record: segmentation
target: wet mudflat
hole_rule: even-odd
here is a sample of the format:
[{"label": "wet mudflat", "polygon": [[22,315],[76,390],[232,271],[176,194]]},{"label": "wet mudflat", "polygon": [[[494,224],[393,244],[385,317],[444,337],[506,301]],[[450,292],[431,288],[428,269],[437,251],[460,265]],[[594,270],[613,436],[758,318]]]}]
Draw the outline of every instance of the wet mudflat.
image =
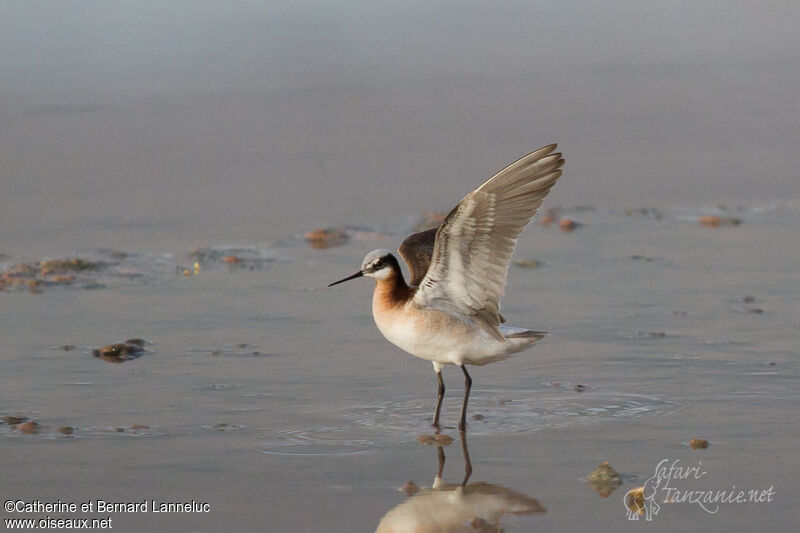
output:
[{"label": "wet mudflat", "polygon": [[[3,416],[17,416],[0,425],[6,472],[19,498],[132,500],[207,500],[214,510],[206,515],[115,515],[119,526],[203,530],[232,523],[244,529],[268,521],[280,529],[341,531],[368,530],[409,497],[399,490],[412,480],[421,491],[391,519],[423,520],[438,468],[437,448],[427,439],[436,383],[430,365],[404,354],[381,339],[370,318],[370,281],[332,290],[324,284],[353,268],[367,248],[393,246],[400,236],[383,234],[320,250],[298,237],[261,245],[257,255],[276,259],[254,270],[209,263],[187,277],[164,262],[192,264],[191,250],[166,254],[154,263],[139,261],[140,279],[93,289],[80,285],[55,286],[41,292],[7,289],[0,294],[4,343]],[[773,485],[779,499],[797,490],[793,453],[799,432],[791,420],[800,400],[796,354],[799,297],[792,262],[764,260],[786,255],[800,218],[796,208],[742,209],[743,223],[735,227],[704,228],[697,220],[702,213],[668,209],[660,219],[603,209],[567,209],[582,225],[572,233],[533,224],[519,244],[518,257],[534,257],[544,265],[534,269],[512,265],[503,312],[512,323],[549,330],[552,335],[531,351],[475,371],[468,432],[475,508],[452,510],[457,518],[552,531],[575,528],[602,515],[601,531],[626,528],[625,492],[643,484],[665,457],[691,466],[702,460],[703,482],[683,482],[686,489],[768,488]],[[790,510],[762,503],[726,505],[714,516],[689,503],[663,504],[654,523],[665,530],[702,524],[738,529],[768,522],[784,528],[794,520]],[[455,491],[464,476],[464,460],[455,426],[461,393],[461,373],[444,371],[448,389],[443,414],[447,460],[437,489]],[[586,478],[605,460],[620,474],[620,483],[597,490]],[[112,342],[144,351],[121,361],[97,357],[98,348]],[[545,510],[513,514],[503,497],[533,497]],[[691,439],[707,439],[707,448],[690,446]],[[37,423],[35,430],[18,429],[27,419]]]}]

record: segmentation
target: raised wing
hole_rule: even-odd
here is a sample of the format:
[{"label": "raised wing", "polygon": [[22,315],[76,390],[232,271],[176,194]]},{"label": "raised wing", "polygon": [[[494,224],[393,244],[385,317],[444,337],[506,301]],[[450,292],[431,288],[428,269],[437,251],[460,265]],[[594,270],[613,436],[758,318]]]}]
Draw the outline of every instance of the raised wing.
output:
[{"label": "raised wing", "polygon": [[409,269],[411,277],[410,284],[413,286],[418,286],[426,274],[430,265],[433,252],[435,239],[438,228],[434,228],[425,231],[413,234],[404,240],[398,250],[400,254],[405,261]]},{"label": "raised wing", "polygon": [[510,262],[518,237],[529,222],[562,172],[558,169],[565,163],[560,153],[552,153],[557,145],[552,144],[529,154],[502,170],[465,197],[448,215],[436,232],[431,263],[414,296],[417,305],[437,308],[469,317],[500,341],[505,339],[497,327],[501,322],[499,311],[499,301],[503,294]]}]

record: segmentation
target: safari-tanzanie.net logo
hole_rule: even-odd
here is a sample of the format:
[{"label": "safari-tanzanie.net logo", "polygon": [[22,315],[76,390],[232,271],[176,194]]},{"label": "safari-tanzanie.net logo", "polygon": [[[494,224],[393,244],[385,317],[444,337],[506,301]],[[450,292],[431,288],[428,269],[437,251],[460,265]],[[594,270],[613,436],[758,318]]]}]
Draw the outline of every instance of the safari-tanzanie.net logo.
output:
[{"label": "safari-tanzanie.net logo", "polygon": [[711,479],[705,477],[708,472],[704,470],[701,462],[691,466],[682,466],[680,460],[665,458],[659,462],[653,475],[646,480],[642,486],[630,490],[624,495],[623,499],[629,520],[638,520],[642,517],[649,522],[660,512],[662,504],[685,504],[696,505],[709,514],[716,514],[723,505],[751,503],[771,503],[775,494],[774,485],[767,488],[740,488],[733,485],[729,488],[707,488]]}]

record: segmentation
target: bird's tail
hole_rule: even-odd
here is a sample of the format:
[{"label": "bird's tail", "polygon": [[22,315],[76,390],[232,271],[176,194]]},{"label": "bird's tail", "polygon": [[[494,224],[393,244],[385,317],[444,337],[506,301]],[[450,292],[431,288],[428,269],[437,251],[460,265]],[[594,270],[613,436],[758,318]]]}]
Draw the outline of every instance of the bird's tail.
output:
[{"label": "bird's tail", "polygon": [[525,338],[534,339],[534,342],[546,336],[549,333],[540,331],[528,330],[523,328],[501,325],[499,328],[504,337],[508,339],[521,339]]}]

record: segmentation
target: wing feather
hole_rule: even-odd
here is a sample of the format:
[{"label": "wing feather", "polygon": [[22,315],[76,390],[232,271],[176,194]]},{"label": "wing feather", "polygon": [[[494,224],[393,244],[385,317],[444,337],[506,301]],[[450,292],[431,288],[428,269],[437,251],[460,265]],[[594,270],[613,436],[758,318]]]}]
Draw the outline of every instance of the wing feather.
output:
[{"label": "wing feather", "polygon": [[[561,153],[553,153],[557,145],[552,144],[529,154],[497,173],[465,197],[448,215],[436,232],[429,264],[414,296],[416,305],[438,308],[471,318],[487,332],[500,340],[504,338],[498,327],[504,320],[499,313],[499,300],[503,295],[512,254],[519,236],[530,221],[561,174],[560,168],[564,163]],[[401,245],[401,255],[409,262]]]},{"label": "wing feather", "polygon": [[433,251],[436,233],[438,228],[434,228],[425,231],[413,234],[404,240],[398,251],[408,266],[411,277],[410,284],[413,286],[418,286],[426,274],[430,264]]}]

